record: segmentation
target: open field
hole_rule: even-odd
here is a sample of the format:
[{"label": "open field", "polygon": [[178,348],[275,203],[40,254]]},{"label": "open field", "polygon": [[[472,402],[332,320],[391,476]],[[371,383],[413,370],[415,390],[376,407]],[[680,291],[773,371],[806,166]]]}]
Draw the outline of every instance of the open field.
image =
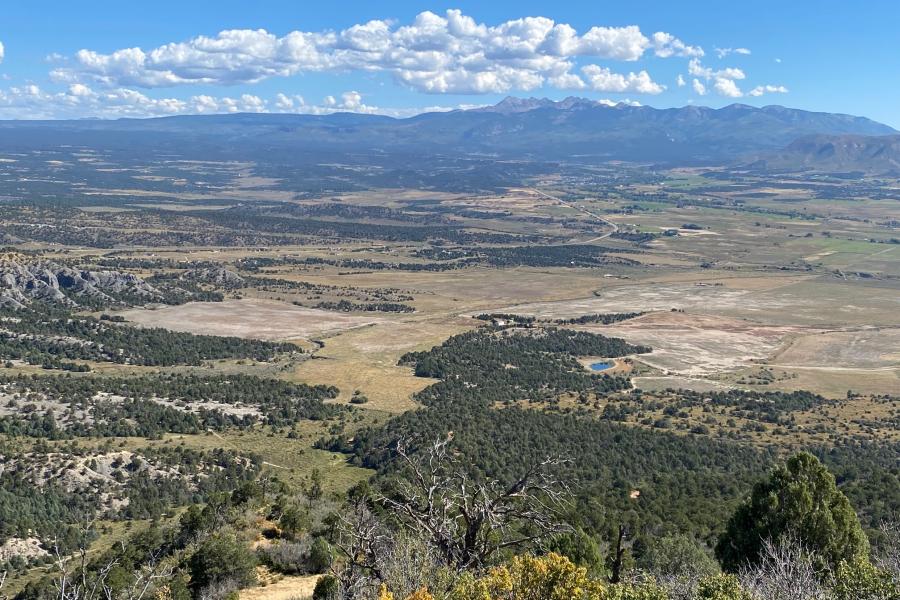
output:
[{"label": "open field", "polygon": [[[791,367],[832,367],[836,369],[900,369],[900,327],[888,328],[869,327],[850,331],[825,332],[818,335],[807,335],[797,338],[773,357],[770,363],[784,368]],[[830,363],[823,366],[823,362]]]},{"label": "open field", "polygon": [[707,379],[682,377],[678,376],[639,376],[637,377],[632,377],[631,381],[636,388],[649,391],[660,391],[674,389],[682,389],[700,392],[713,392],[726,390],[733,386],[728,384],[715,382]]},{"label": "open field", "polygon": [[[466,269],[445,272],[347,271],[325,266],[313,270],[284,266],[272,272],[285,280],[362,290],[401,289],[414,292],[416,313],[407,315],[347,314],[295,306],[272,299],[254,298],[122,312],[131,322],[199,333],[294,340],[314,350],[314,359],[301,362],[279,376],[306,383],[332,383],[342,389],[338,402],[347,402],[356,389],[370,398],[366,407],[397,413],[415,407],[410,396],[430,383],[395,365],[403,352],[426,349],[475,324],[465,317],[484,312],[511,312],[546,319],[571,318],[590,313],[648,311],[654,314],[616,325],[586,329],[654,347],[654,352],[638,361],[652,372],[635,374],[641,386],[709,389],[760,384],[755,378],[741,378],[762,363],[779,368],[787,374],[767,384],[770,389],[801,389],[802,384],[833,397],[858,388],[874,393],[890,393],[896,389],[897,365],[883,349],[896,346],[896,315],[900,307],[900,294],[892,283],[854,281],[815,274],[737,273],[720,270],[695,270],[666,263],[671,244],[697,251],[695,239],[675,238],[640,259],[657,267],[633,270],[630,280],[605,277],[605,271],[561,268]],[[248,253],[202,254],[204,260],[236,260]],[[378,258],[378,251],[349,254]],[[318,349],[308,344],[310,338],[325,344]],[[844,330],[875,326],[852,334]],[[870,375],[863,385],[855,385],[855,380]],[[316,254],[334,257],[334,250]],[[811,375],[816,370],[827,374],[821,377]]]},{"label": "open field", "polygon": [[355,316],[295,306],[282,302],[254,299],[243,299],[212,303],[190,303],[178,306],[169,306],[150,309],[134,309],[119,313],[128,320],[143,326],[158,327],[197,334],[229,336],[267,340],[283,340],[314,337],[380,322],[379,318]]},{"label": "open field", "polygon": [[693,313],[702,313],[755,320],[762,323],[831,326],[846,324],[893,325],[900,306],[900,294],[895,288],[882,288],[849,283],[840,280],[808,281],[774,276],[765,280],[758,278],[718,278],[711,276],[686,282],[668,281],[636,282],[601,288],[593,296],[555,302],[529,303],[502,307],[501,312],[513,312],[545,318],[570,318],[580,313],[682,310]]},{"label": "open field", "polygon": [[760,370],[756,368],[725,375],[719,378],[722,383],[750,389],[795,391],[804,390],[834,398],[844,397],[848,390],[864,394],[888,394],[895,395],[900,387],[900,369],[894,368],[865,369],[832,367],[828,365],[827,359],[823,359],[822,365],[810,367],[783,367],[779,366],[765,367],[770,374],[762,379],[758,377]]},{"label": "open field", "polygon": [[404,272],[382,271],[354,273],[343,275],[330,271],[302,275],[305,280],[326,284],[361,286],[372,288],[397,287],[418,291],[415,306],[425,317],[438,316],[451,318],[456,314],[464,312],[488,312],[513,302],[542,301],[552,301],[570,298],[579,295],[589,295],[603,280],[604,271],[583,269],[518,267],[509,269],[491,269],[477,267],[443,272]]},{"label": "open field", "polygon": [[341,391],[338,401],[347,403],[355,390],[360,391],[370,399],[363,407],[396,413],[416,408],[411,395],[431,384],[433,380],[414,376],[408,367],[396,366],[401,355],[411,351],[426,350],[465,328],[451,324],[442,324],[430,322],[410,322],[404,323],[380,324],[353,330],[325,340],[323,348],[315,353],[314,359],[302,363],[288,378],[308,383],[330,383],[338,386]]},{"label": "open field", "polygon": [[605,335],[623,338],[630,342],[650,345],[654,352],[637,358],[640,362],[673,375],[692,376],[704,376],[733,370],[767,358],[780,346],[785,337],[797,333],[797,328],[770,326],[731,318],[676,312],[662,312],[650,314],[615,325],[602,327],[586,327],[587,330]]},{"label": "open field", "polygon": [[[166,439],[172,443],[185,445],[192,448],[203,449],[225,448],[257,454],[263,458],[266,471],[295,486],[307,485],[314,470],[327,475],[324,479],[323,486],[327,492],[344,492],[355,484],[371,476],[371,471],[347,464],[347,456],[312,448],[313,442],[328,433],[328,423],[298,423],[299,436],[293,439],[287,437],[287,433],[275,433],[259,430],[202,434],[194,436],[171,436]],[[374,412],[369,418],[377,419]]]}]

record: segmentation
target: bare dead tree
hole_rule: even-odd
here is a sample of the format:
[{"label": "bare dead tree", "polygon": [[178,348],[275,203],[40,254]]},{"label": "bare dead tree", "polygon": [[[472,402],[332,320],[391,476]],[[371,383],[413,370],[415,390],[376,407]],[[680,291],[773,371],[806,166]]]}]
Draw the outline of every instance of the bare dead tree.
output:
[{"label": "bare dead tree", "polygon": [[57,573],[54,583],[58,600],[97,600],[103,598],[112,598],[105,584],[109,574],[118,563],[118,559],[112,559],[106,564],[98,567],[93,571],[89,568],[87,535],[93,526],[93,520],[81,528],[80,535],[81,543],[77,553],[71,557],[61,552],[58,542],[54,542],[54,561]]},{"label": "bare dead tree", "polygon": [[[166,560],[166,556],[163,549],[158,548],[153,550],[138,570],[133,574],[134,580],[124,596],[119,596],[126,600],[142,600],[151,590],[155,589],[158,583],[170,579],[175,571],[174,563]],[[125,551],[124,542],[121,549]]]},{"label": "bare dead tree", "polygon": [[376,581],[383,581],[384,577],[381,566],[381,557],[386,555],[390,537],[382,522],[374,515],[363,498],[353,504],[349,513],[340,515],[336,545],[344,557],[344,561],[333,568],[334,574],[340,585],[342,597],[350,599],[364,597],[366,591],[371,591]]},{"label": "bare dead tree", "polygon": [[894,580],[900,582],[900,523],[894,522],[884,522],[880,525],[881,541],[875,554],[875,562],[878,567],[891,574]]},{"label": "bare dead tree", "polygon": [[432,545],[447,565],[459,570],[484,566],[497,553],[506,548],[527,546],[568,530],[559,516],[571,497],[568,485],[558,475],[559,468],[568,461],[561,458],[548,458],[529,467],[512,483],[505,485],[496,480],[477,481],[463,468],[450,450],[452,435],[436,441],[417,453],[411,453],[405,440],[397,442],[396,451],[410,476],[399,481],[390,495],[378,495],[377,500],[403,524]]},{"label": "bare dead tree", "polygon": [[760,561],[754,566],[748,567],[740,572],[739,577],[744,588],[756,597],[768,600],[825,600],[829,594],[820,581],[809,552],[799,542],[787,540],[777,544],[768,539],[763,545]]},{"label": "bare dead tree", "polygon": [[[54,543],[54,561],[57,573],[54,582],[57,600],[125,600],[142,600],[154,588],[156,583],[169,578],[174,573],[175,565],[166,561],[163,550],[153,551],[139,570],[134,573],[134,580],[128,588],[115,593],[108,583],[109,575],[120,562],[115,556],[102,564],[91,566],[88,555],[87,534],[93,526],[93,521],[82,527],[81,534],[82,543],[75,555],[65,555],[60,551],[58,543]],[[120,542],[121,550],[125,550],[124,542]]]}]

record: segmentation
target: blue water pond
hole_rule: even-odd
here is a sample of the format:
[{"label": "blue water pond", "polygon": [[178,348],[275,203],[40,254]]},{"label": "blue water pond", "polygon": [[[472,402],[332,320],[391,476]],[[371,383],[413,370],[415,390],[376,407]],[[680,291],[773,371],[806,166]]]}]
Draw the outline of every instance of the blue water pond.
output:
[{"label": "blue water pond", "polygon": [[597,362],[589,364],[592,371],[601,371],[606,370],[614,366],[613,362],[608,361],[606,362]]}]

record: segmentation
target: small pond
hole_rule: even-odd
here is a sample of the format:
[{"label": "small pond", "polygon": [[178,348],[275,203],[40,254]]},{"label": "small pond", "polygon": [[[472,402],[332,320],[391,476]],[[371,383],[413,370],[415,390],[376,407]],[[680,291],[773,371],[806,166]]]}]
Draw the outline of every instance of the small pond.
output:
[{"label": "small pond", "polygon": [[611,368],[615,366],[613,361],[602,361],[600,362],[596,362],[589,365],[591,370],[596,372],[599,371],[603,371]]}]

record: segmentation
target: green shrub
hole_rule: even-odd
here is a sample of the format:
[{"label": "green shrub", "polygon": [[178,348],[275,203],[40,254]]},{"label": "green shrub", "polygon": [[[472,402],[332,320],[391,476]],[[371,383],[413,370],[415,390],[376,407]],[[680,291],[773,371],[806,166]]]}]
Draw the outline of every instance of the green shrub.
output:
[{"label": "green shrub", "polygon": [[333,600],[338,597],[339,589],[339,585],[337,579],[331,575],[326,575],[318,579],[313,592],[313,600]]},{"label": "green shrub", "polygon": [[245,587],[256,583],[256,573],[257,559],[254,553],[231,532],[211,536],[204,542],[200,546],[189,560],[189,566],[192,587],[199,590],[208,586],[226,581],[232,581],[239,587]]}]

